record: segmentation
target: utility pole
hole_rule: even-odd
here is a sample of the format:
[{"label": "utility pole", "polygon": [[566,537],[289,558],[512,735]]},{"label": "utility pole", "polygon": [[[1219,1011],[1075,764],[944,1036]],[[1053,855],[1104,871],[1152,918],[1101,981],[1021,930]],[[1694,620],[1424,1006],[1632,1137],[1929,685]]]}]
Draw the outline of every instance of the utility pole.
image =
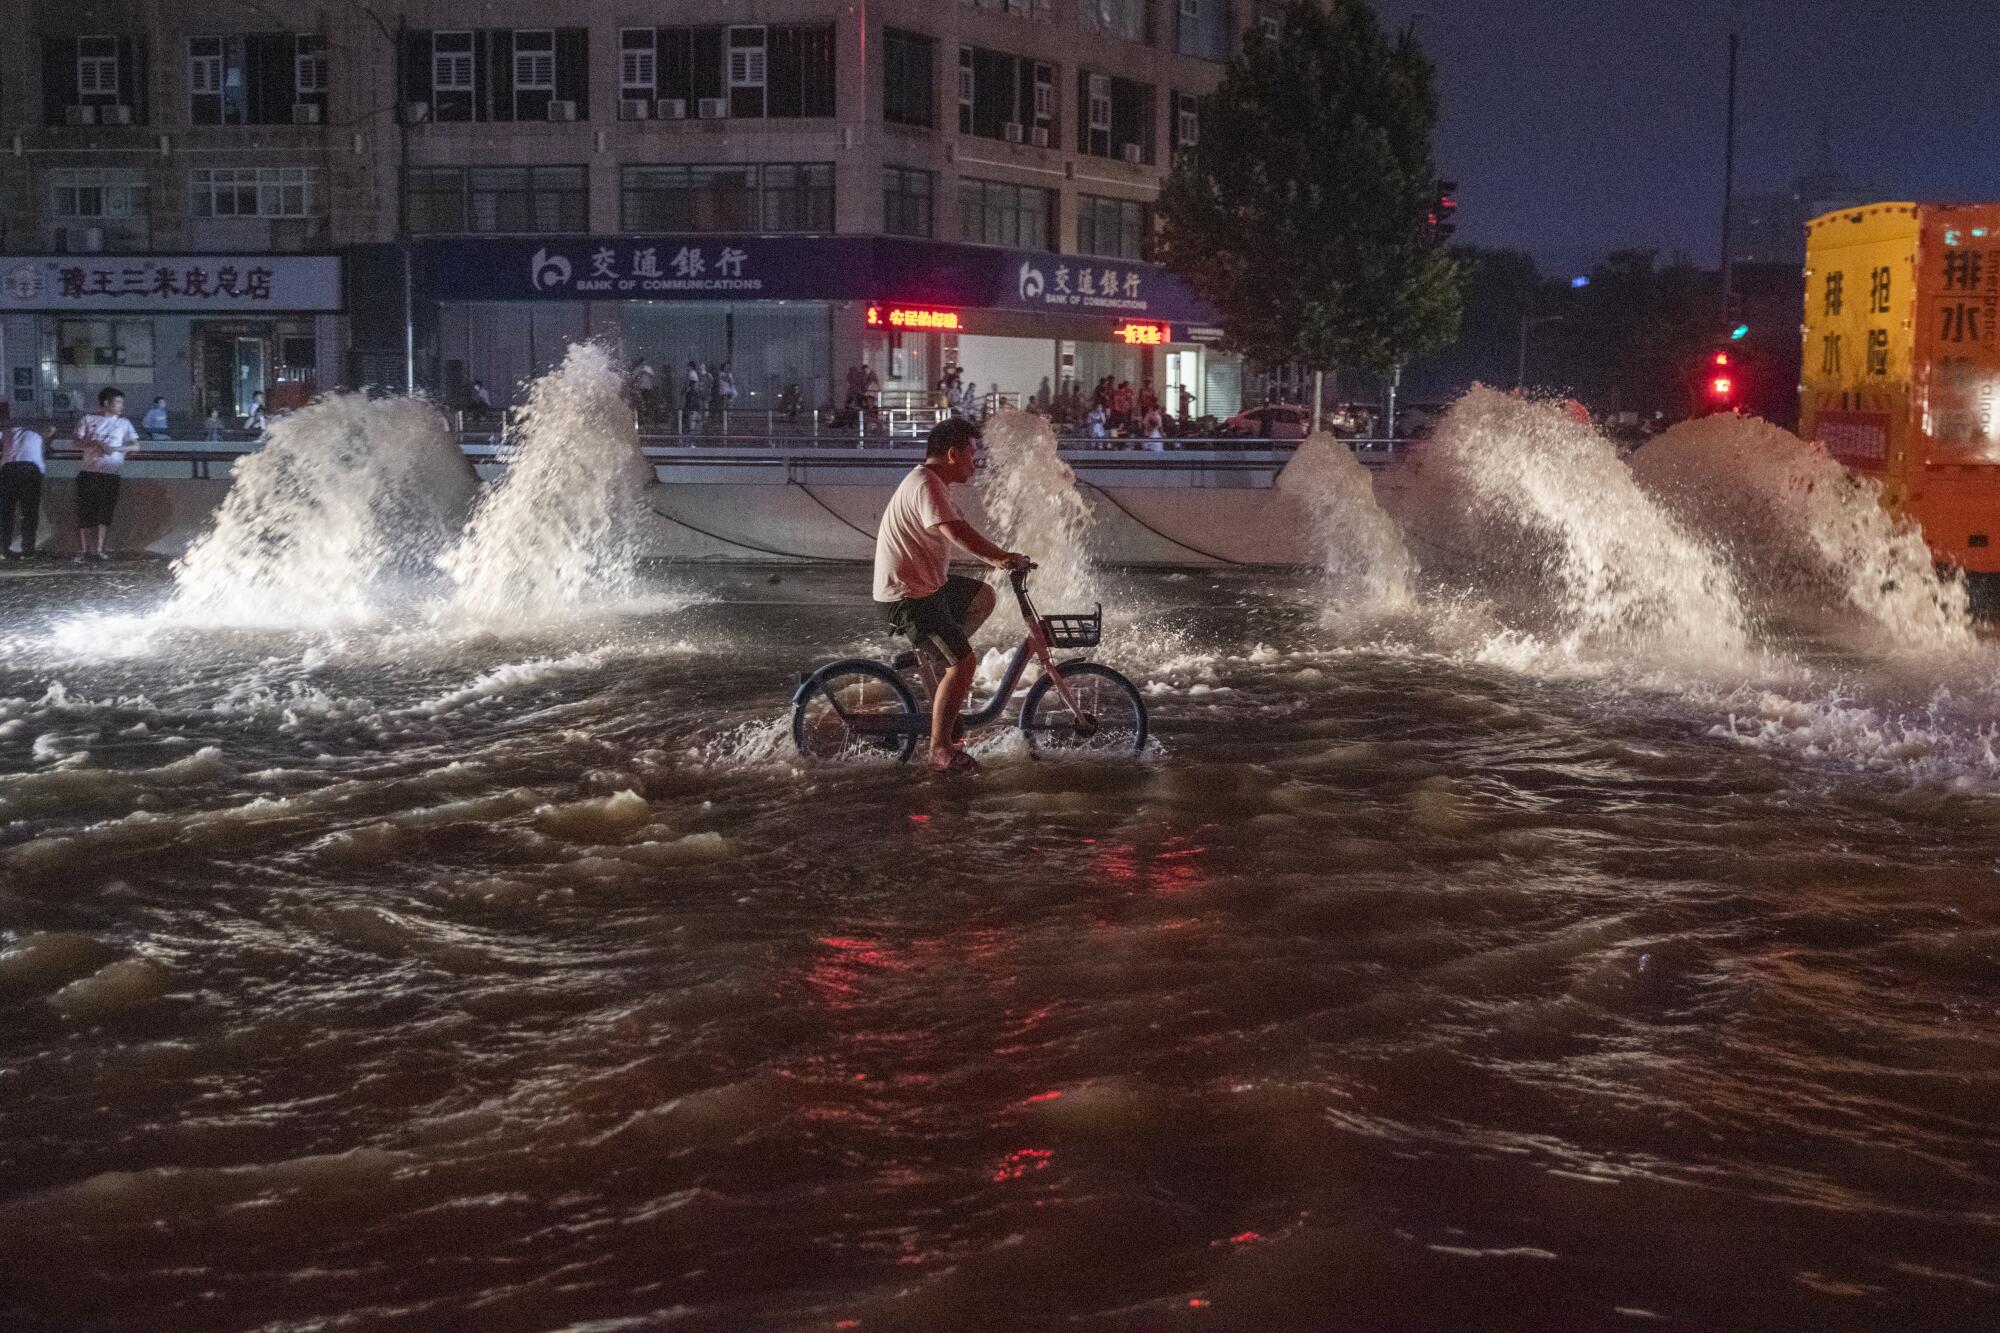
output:
[{"label": "utility pole", "polygon": [[1721,230],[1720,278],[1721,296],[1721,318],[1725,328],[1732,319],[1733,264],[1732,259],[1732,219],[1737,100],[1737,74],[1739,35],[1732,29],[1728,39],[1725,151]]}]

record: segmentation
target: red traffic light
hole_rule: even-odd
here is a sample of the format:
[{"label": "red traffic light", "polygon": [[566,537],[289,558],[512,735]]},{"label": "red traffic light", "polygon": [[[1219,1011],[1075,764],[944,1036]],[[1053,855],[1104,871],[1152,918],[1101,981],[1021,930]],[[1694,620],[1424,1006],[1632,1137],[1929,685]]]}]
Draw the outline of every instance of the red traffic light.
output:
[{"label": "red traffic light", "polygon": [[1727,375],[1716,375],[1709,382],[1709,393],[1712,398],[1718,401],[1728,401],[1733,395],[1735,386],[1731,377]]},{"label": "red traffic light", "polygon": [[1730,365],[1730,357],[1728,352],[1717,350],[1713,356],[1713,362],[1715,366],[1722,367]]}]

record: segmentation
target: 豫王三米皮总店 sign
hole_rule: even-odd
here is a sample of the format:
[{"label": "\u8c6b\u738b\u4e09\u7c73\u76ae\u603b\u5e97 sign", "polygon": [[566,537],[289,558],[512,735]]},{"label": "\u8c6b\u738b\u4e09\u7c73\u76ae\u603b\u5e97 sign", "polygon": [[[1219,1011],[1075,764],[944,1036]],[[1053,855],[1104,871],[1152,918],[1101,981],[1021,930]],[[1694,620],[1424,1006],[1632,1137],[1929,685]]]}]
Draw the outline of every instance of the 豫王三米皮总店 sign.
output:
[{"label": "\u8c6b\u738b\u4e09\u7c73\u76ae\u603b\u5e97 sign", "polygon": [[332,256],[76,254],[55,256],[20,255],[0,256],[0,311],[184,312],[335,311],[343,308],[340,259]]}]

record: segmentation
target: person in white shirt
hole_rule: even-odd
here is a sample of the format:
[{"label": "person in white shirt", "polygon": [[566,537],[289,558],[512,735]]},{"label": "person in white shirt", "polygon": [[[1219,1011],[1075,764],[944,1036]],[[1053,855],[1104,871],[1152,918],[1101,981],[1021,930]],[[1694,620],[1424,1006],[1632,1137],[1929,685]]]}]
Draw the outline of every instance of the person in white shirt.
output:
[{"label": "person in white shirt", "polygon": [[953,417],[937,424],[929,434],[925,461],[907,475],[892,496],[878,528],[873,581],[873,600],[885,605],[890,625],[922,651],[933,652],[947,665],[935,692],[929,754],[932,769],[957,772],[976,772],[977,765],[958,743],[955,723],[970,693],[976,664],[969,636],[987,619],[996,604],[993,589],[982,581],[948,572],[953,543],[998,569],[1026,569],[1027,556],[1007,551],[990,542],[962,517],[949,495],[949,486],[970,480],[975,470],[979,432],[968,422]]},{"label": "person in white shirt", "polygon": [[[45,469],[44,440],[40,434],[21,426],[9,426],[0,431],[0,553],[6,560],[16,560],[35,553],[39,524],[42,486]],[[22,544],[19,553],[12,548],[17,510],[20,518]]]},{"label": "person in white shirt", "polygon": [[98,412],[81,417],[75,431],[75,441],[83,456],[76,485],[79,541],[75,562],[106,560],[105,542],[115,515],[122,470],[128,454],[141,448],[136,429],[122,414],[125,400],[121,391],[111,386],[100,391]]},{"label": "person in white shirt", "polygon": [[243,419],[243,429],[261,436],[268,427],[268,418],[263,393],[254,394],[251,410]]}]

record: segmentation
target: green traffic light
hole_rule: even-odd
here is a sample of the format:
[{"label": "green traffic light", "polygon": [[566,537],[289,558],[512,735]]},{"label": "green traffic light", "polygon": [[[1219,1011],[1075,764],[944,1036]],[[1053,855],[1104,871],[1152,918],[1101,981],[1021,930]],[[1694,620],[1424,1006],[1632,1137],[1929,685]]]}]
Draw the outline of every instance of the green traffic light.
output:
[{"label": "green traffic light", "polygon": [[1741,340],[1746,337],[1750,330],[1749,324],[1738,324],[1730,334],[1730,340],[1735,341]]}]

